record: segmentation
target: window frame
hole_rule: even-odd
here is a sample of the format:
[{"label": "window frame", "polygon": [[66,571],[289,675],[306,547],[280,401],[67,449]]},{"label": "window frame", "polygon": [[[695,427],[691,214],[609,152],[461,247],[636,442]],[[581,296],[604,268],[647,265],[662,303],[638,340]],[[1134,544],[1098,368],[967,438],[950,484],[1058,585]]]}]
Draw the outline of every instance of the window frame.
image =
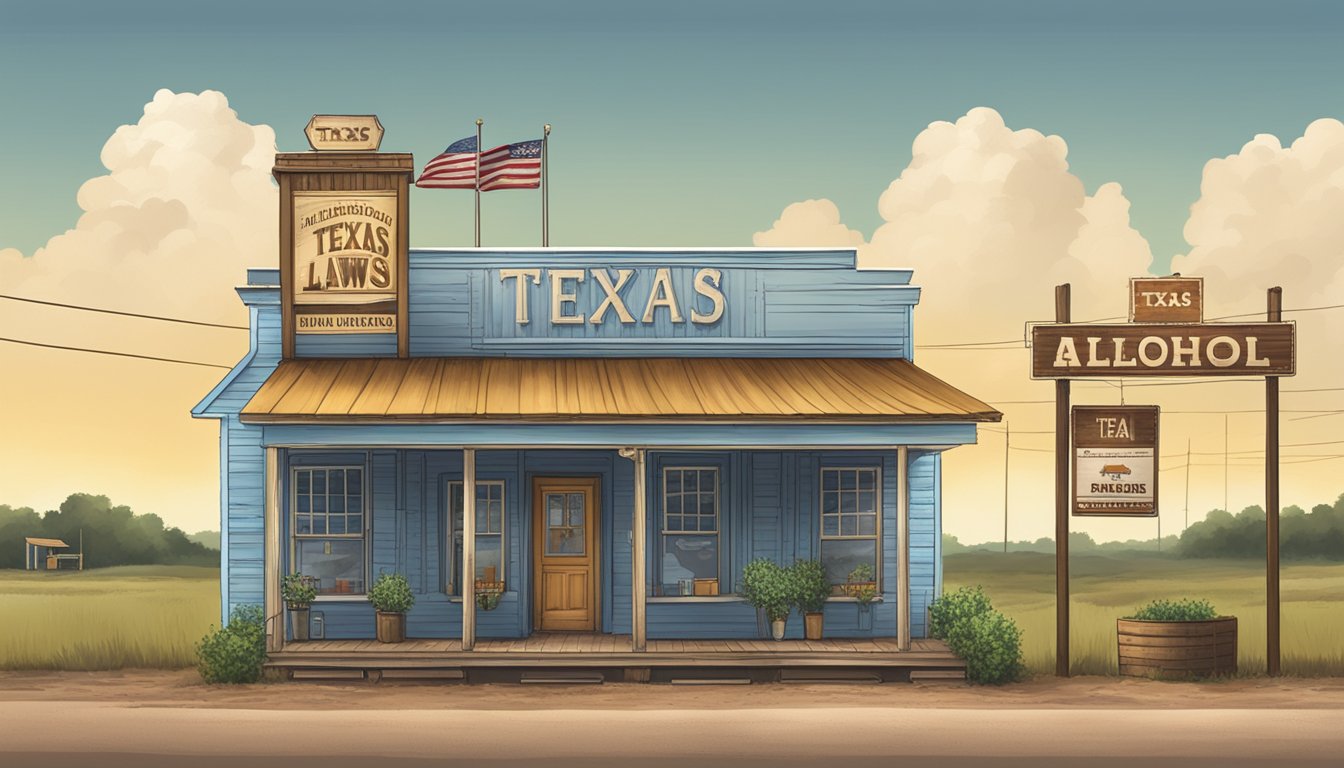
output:
[{"label": "window frame", "polygon": [[[884,516],[882,466],[877,464],[863,465],[840,465],[819,467],[818,475],[817,560],[822,563],[822,541],[838,541],[873,540],[875,553],[874,572],[874,582],[880,601],[883,590],[883,550],[882,541]],[[874,479],[874,512],[875,522],[874,533],[861,535],[825,535],[825,496],[828,492],[825,485],[826,472],[848,472],[861,473],[870,472]],[[842,593],[834,594],[834,588],[846,582],[833,583],[833,593],[827,600],[852,601],[853,597]],[[844,514],[838,507],[834,515],[838,518]],[[856,474],[856,494],[863,490],[857,486],[858,481]],[[838,488],[833,494],[844,490]],[[841,530],[839,523],[836,530]]]},{"label": "window frame", "polygon": [[[444,593],[452,598],[461,598],[462,594],[456,581],[460,577],[458,565],[455,561],[456,550],[454,544],[455,531],[452,508],[455,498],[464,498],[460,495],[464,490],[464,479],[447,479],[446,484],[445,507],[445,517],[446,545],[444,553]],[[503,479],[484,479],[478,478],[475,483],[478,489],[483,485],[497,485],[500,489],[500,531],[495,533],[475,531],[477,536],[499,536],[500,562],[497,578],[508,591],[506,544],[506,537],[508,528],[507,499],[507,482]],[[455,486],[459,491],[459,495],[454,495]],[[465,521],[465,503],[463,512]],[[487,525],[489,516],[487,510]]]},{"label": "window frame", "polygon": [[[289,469],[289,554],[289,570],[297,573],[299,543],[301,539],[322,541],[332,539],[357,540],[361,542],[363,569],[362,580],[364,589],[356,593],[318,593],[314,601],[361,600],[366,598],[372,566],[370,561],[371,551],[369,546],[372,524],[370,512],[370,474],[367,462],[356,464],[290,464]],[[334,470],[348,471],[357,469],[361,474],[360,511],[362,526],[358,534],[299,534],[297,524],[298,512],[298,475],[302,472],[322,471],[328,473]],[[331,513],[329,509],[322,514],[328,517],[328,530],[330,530],[329,517]],[[350,512],[348,507],[343,514],[348,516]],[[310,507],[309,516],[313,515]]]},{"label": "window frame", "polygon": [[[661,511],[656,532],[657,538],[655,576],[650,585],[656,585],[660,592],[664,585],[663,576],[663,564],[666,548],[663,538],[667,536],[706,535],[706,531],[669,531],[667,526],[668,510],[668,488],[667,479],[670,472],[708,471],[713,472],[714,480],[713,494],[716,549],[716,576],[719,586],[719,596],[671,595],[648,595],[655,599],[687,599],[714,600],[727,594],[724,564],[725,553],[724,544],[722,488],[721,476],[723,467],[716,465],[697,464],[693,465],[666,464],[659,467],[661,471],[660,483]],[[677,495],[685,497],[684,485]],[[696,516],[700,518],[697,502]],[[697,496],[704,491],[697,488]]]}]

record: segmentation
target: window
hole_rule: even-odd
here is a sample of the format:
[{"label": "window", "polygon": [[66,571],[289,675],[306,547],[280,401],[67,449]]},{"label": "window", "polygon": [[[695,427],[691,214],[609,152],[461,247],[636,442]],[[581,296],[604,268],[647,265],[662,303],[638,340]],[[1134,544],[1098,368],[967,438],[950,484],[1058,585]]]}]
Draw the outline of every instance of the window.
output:
[{"label": "window", "polygon": [[[503,536],[504,508],[504,481],[478,481],[476,485],[475,512],[475,578],[484,581],[504,582]],[[450,532],[452,544],[452,556],[448,564],[447,577],[450,595],[462,595],[462,590],[460,569],[463,555],[463,483],[459,481],[449,482]]]},{"label": "window", "polygon": [[295,468],[292,472],[293,501],[292,505],[293,559],[295,572],[315,579],[318,593],[326,595],[361,594],[365,591],[365,514],[363,466]]},{"label": "window", "polygon": [[663,471],[663,523],[659,553],[661,560],[660,594],[664,596],[694,595],[696,579],[715,579],[714,591],[701,594],[717,594],[720,562],[718,470],[714,468],[670,467]]},{"label": "window", "polygon": [[820,558],[833,585],[843,585],[858,565],[866,564],[874,575],[874,582],[878,573],[879,495],[879,473],[877,468],[823,468],[821,476],[821,517]]}]

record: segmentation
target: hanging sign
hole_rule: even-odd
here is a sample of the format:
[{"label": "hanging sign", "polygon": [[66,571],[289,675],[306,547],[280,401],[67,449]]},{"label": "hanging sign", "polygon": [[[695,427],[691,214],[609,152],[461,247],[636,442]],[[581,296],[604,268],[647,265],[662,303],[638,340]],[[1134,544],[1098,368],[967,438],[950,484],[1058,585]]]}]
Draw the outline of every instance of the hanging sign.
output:
[{"label": "hanging sign", "polygon": [[1072,409],[1073,465],[1073,514],[1079,516],[1151,517],[1157,514],[1159,408],[1155,406],[1077,406]]},{"label": "hanging sign", "polygon": [[381,143],[384,131],[376,115],[314,115],[304,130],[311,148],[320,151],[377,151]]}]

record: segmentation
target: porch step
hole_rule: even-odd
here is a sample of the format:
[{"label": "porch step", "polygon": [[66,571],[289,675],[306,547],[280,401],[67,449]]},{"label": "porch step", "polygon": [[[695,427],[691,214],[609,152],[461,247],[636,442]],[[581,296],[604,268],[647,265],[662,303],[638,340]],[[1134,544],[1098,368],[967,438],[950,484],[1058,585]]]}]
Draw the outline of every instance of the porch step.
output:
[{"label": "porch step", "polygon": [[911,670],[910,679],[912,683],[933,684],[964,684],[966,680],[966,674],[964,670]]},{"label": "porch step", "polygon": [[749,678],[725,677],[676,677],[670,679],[668,682],[673,685],[750,685],[753,681]]},{"label": "porch step", "polygon": [[381,680],[403,680],[407,681],[424,680],[464,680],[466,676],[464,671],[460,668],[453,669],[449,668],[436,669],[432,668],[386,668],[381,671]]},{"label": "porch step", "polygon": [[786,668],[781,671],[780,681],[788,683],[812,683],[881,684],[882,676],[874,672],[862,670],[830,669],[823,668],[811,669],[794,669]]},{"label": "porch step", "polygon": [[543,670],[529,670],[522,674],[519,682],[523,684],[603,684],[605,680],[604,675],[600,672],[571,671],[565,670],[552,672]]},{"label": "porch step", "polygon": [[302,669],[296,669],[290,670],[290,679],[297,680],[322,681],[327,680],[365,680],[365,671],[361,669],[340,668],[322,669],[324,668]]}]

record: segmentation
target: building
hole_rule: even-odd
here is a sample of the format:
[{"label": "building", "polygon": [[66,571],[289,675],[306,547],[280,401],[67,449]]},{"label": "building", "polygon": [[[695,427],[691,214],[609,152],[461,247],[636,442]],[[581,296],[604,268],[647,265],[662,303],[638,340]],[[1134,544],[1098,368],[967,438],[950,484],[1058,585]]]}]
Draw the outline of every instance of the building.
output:
[{"label": "building", "polygon": [[[279,578],[292,571],[315,577],[320,594],[312,609],[314,638],[371,640],[376,622],[364,590],[382,572],[404,573],[417,596],[406,627],[411,638],[457,639],[465,653],[480,640],[569,632],[616,637],[633,654],[660,639],[760,638],[757,612],[736,596],[743,568],[752,558],[820,559],[837,588],[824,613],[827,638],[890,638],[903,647],[927,633],[926,607],[941,590],[941,454],[976,439],[976,424],[1001,418],[992,408],[913,365],[912,324],[920,293],[909,270],[856,271],[854,250],[686,249],[408,249],[404,240],[409,155],[316,153],[277,156],[283,223],[280,269],[253,269],[238,292],[252,318],[250,352],[192,412],[220,422],[222,605],[263,604],[268,617],[280,619]],[[860,563],[870,565],[879,596],[870,607],[858,605],[843,586]],[[479,588],[503,590],[492,611],[463,600],[465,563]],[[347,192],[303,179],[355,179],[349,168],[374,169]],[[273,653],[285,647],[284,621],[269,622]],[[802,636],[796,612],[786,628],[790,637]]]}]

